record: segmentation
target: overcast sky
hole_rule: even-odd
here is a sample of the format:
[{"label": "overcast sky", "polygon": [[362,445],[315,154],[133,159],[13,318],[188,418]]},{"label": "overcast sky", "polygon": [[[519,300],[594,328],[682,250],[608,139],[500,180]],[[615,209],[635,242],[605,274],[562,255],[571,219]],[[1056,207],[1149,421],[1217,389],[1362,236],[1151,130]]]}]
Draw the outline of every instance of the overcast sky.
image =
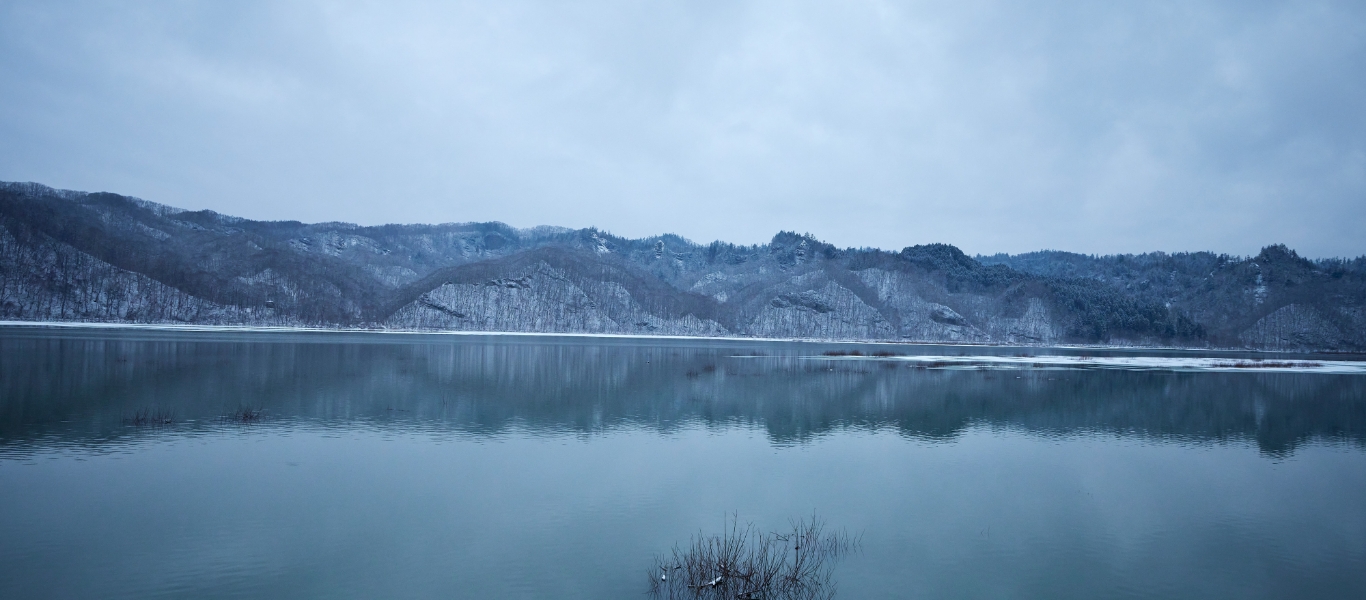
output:
[{"label": "overcast sky", "polygon": [[0,2],[0,179],[90,191],[111,191],[192,209],[206,208],[250,218],[379,223],[501,220],[515,226],[595,226],[630,238],[670,232],[698,241],[765,242],[778,230],[808,232],[838,245],[892,248],[947,241],[971,253],[1018,252],[1049,248],[1091,253],[1202,250],[1247,254],[1281,241],[1309,256],[1366,255],[1366,2],[1191,2],[704,2],[534,2],[499,0],[480,3]]}]

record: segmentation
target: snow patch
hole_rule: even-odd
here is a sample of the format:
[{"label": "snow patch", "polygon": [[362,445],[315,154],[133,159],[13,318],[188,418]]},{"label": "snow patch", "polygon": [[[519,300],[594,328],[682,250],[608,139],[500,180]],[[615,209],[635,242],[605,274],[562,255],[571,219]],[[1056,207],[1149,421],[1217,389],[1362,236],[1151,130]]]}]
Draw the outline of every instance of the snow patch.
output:
[{"label": "snow patch", "polygon": [[1192,357],[1138,357],[1044,356],[926,356],[826,356],[805,358],[825,360],[875,360],[904,362],[915,367],[942,369],[1060,369],[1070,370],[1098,369],[1142,371],[1231,372],[1301,372],[1335,374],[1366,374],[1366,361],[1283,360]]}]

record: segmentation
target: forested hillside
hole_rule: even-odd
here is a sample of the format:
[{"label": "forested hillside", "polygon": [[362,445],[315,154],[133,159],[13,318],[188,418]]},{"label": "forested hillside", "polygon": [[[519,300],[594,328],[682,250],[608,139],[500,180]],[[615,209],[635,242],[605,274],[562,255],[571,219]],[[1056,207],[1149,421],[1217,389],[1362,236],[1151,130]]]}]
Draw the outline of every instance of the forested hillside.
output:
[{"label": "forested hillside", "polygon": [[1205,253],[1094,257],[1058,252],[972,258],[946,244],[917,245],[898,251],[835,248],[810,236],[783,232],[764,245],[697,244],[673,235],[628,240],[594,229],[540,228],[521,230],[498,223],[362,226],[348,224],[251,221],[207,211],[186,211],[116,194],[61,191],[30,183],[0,183],[0,318],[15,320],[268,325],[440,330],[609,333],[1035,344],[1065,343],[1132,344],[1334,350],[1366,350],[1366,259],[1309,261],[1282,246],[1271,246],[1250,259]]},{"label": "forested hillside", "polygon": [[984,264],[1006,266],[1023,273],[1092,286],[1099,284],[1144,303],[1176,307],[1210,330],[1223,344],[1259,347],[1321,348],[1360,348],[1363,343],[1363,305],[1366,298],[1366,258],[1307,260],[1282,245],[1272,245],[1250,259],[1203,252],[1194,253],[1093,256],[1054,251],[977,257]]}]

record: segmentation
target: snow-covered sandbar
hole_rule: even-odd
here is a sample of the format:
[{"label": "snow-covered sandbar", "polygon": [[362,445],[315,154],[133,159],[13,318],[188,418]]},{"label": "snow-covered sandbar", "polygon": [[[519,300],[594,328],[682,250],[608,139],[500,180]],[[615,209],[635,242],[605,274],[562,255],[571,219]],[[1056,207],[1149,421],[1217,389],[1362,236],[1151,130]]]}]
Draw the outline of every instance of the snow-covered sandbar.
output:
[{"label": "snow-covered sandbar", "polygon": [[928,355],[906,356],[887,355],[877,356],[845,355],[841,354],[806,357],[821,360],[870,360],[907,362],[912,366],[936,369],[1108,369],[1146,371],[1185,371],[1196,372],[1211,371],[1234,372],[1299,372],[1333,374],[1366,374],[1366,361],[1262,359],[1199,357],[1105,356],[1076,356],[1054,355],[1030,356],[934,356]]}]

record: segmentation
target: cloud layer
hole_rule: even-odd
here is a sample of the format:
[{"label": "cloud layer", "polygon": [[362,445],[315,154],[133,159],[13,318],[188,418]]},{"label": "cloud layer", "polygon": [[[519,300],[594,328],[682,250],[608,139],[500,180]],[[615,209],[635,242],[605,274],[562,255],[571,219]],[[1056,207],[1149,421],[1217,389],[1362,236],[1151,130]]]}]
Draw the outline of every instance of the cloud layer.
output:
[{"label": "cloud layer", "polygon": [[893,248],[939,240],[984,253],[1052,248],[1095,253],[1206,249],[1248,255],[1267,243],[1284,242],[1311,256],[1366,254],[1366,17],[1361,2],[679,2],[508,2],[491,3],[66,3],[0,4],[0,179],[37,181],[64,188],[117,191],[165,203],[256,218],[365,223],[499,220],[518,225],[596,226],[630,237],[672,232],[700,241],[761,242],[780,229],[807,231],[837,244]]}]

